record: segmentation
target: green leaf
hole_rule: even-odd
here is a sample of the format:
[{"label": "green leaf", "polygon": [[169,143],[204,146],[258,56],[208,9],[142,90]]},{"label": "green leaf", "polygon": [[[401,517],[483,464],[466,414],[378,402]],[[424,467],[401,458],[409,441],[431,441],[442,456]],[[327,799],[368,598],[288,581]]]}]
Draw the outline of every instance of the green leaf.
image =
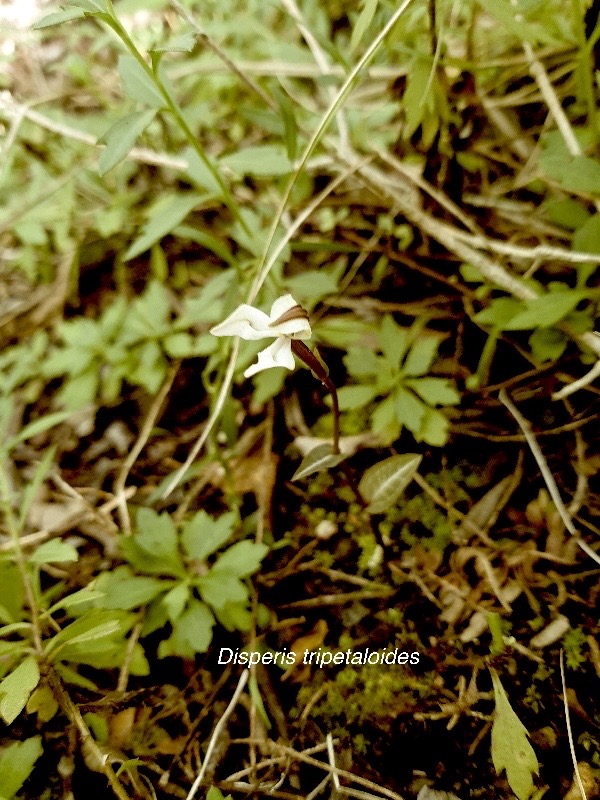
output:
[{"label": "green leaf", "polygon": [[169,583],[163,580],[146,576],[136,576],[128,566],[122,565],[110,571],[101,573],[95,584],[98,591],[102,592],[103,596],[98,603],[99,608],[114,609],[131,610],[145,605],[169,588]]},{"label": "green leaf", "polygon": [[119,57],[118,66],[119,72],[126,94],[134,100],[157,109],[165,108],[166,102],[156,84],[150,76],[133,56],[123,54]]},{"label": "green leaf", "polygon": [[408,330],[398,325],[390,315],[385,315],[383,319],[379,330],[377,336],[379,344],[385,359],[394,370],[398,370],[410,343]]},{"label": "green leaf", "polygon": [[138,138],[154,119],[157,113],[155,109],[151,109],[140,112],[135,112],[127,115],[119,120],[98,139],[98,143],[107,145],[100,155],[98,164],[100,175],[104,175],[111,169],[126,158]]},{"label": "green leaf", "polygon": [[541,169],[550,179],[554,180],[570,191],[594,194],[600,194],[600,161],[584,155],[573,156],[567,153],[558,154],[552,151],[541,154],[538,163]]},{"label": "green leaf", "polygon": [[279,108],[279,117],[283,123],[283,137],[286,149],[287,157],[291,163],[295,160],[297,153],[297,124],[293,106],[288,96],[274,85],[271,90]]},{"label": "green leaf", "polygon": [[433,446],[442,446],[446,444],[448,440],[449,423],[447,419],[441,412],[436,409],[428,408],[424,415],[419,433],[415,435],[418,441],[421,440]]},{"label": "green leaf", "polygon": [[234,575],[222,571],[211,570],[208,575],[200,577],[197,582],[198,587],[204,601],[217,610],[224,608],[227,603],[246,603],[248,599],[248,590],[240,580]]},{"label": "green leaf", "polygon": [[368,513],[373,514],[383,513],[396,503],[414,476],[422,460],[422,456],[418,454],[405,454],[392,456],[370,467],[364,474],[359,484],[359,490],[365,501],[369,504],[366,509]]},{"label": "green leaf", "polygon": [[231,536],[238,520],[237,512],[228,512],[215,519],[202,510],[195,514],[193,518],[182,526],[182,543],[187,555],[191,559],[202,560],[216,551],[226,543]]},{"label": "green leaf", "polygon": [[182,582],[177,585],[162,598],[161,602],[167,613],[168,618],[171,622],[175,622],[181,615],[190,597],[190,590],[187,584]]},{"label": "green leaf", "polygon": [[19,530],[23,529],[32,504],[37,495],[42,484],[49,472],[55,456],[56,448],[53,446],[48,449],[36,466],[34,474],[28,483],[22,496],[20,504],[18,523]]},{"label": "green leaf", "polygon": [[514,316],[505,326],[505,330],[524,330],[542,327],[550,327],[559,321],[572,311],[580,301],[588,297],[589,293],[582,290],[565,290],[561,291],[550,292],[540,297],[526,302],[526,308]]},{"label": "green leaf", "polygon": [[[407,75],[407,87],[404,93],[402,101],[406,119],[404,130],[404,137],[409,138],[421,123],[428,105],[428,93],[431,93],[431,79],[433,67],[433,61],[431,56],[418,57],[413,60]],[[429,86],[429,92],[426,91]]]},{"label": "green leaf", "polygon": [[409,387],[424,401],[430,405],[454,405],[460,402],[460,395],[450,380],[444,378],[424,377],[404,381],[405,385]]},{"label": "green leaf", "polygon": [[[190,147],[184,151],[184,157],[188,164],[187,173],[191,179],[196,185],[210,193],[211,196],[218,197],[222,196],[223,190],[215,176],[208,166],[200,157],[197,152]],[[218,172],[218,166],[211,159],[211,164],[216,172]]]},{"label": "green leaf", "polygon": [[350,375],[358,379],[378,374],[381,368],[382,360],[369,348],[357,347],[349,350],[343,361]]},{"label": "green leaf", "polygon": [[166,353],[172,358],[187,358],[194,355],[195,340],[189,333],[179,332],[166,337],[163,341],[163,345]]},{"label": "green leaf", "polygon": [[211,786],[208,791],[206,796],[206,800],[232,800],[232,796],[228,794],[226,798],[219,789],[215,786]]},{"label": "green leaf", "polygon": [[[84,407],[95,400],[98,390],[99,379],[97,367],[93,366],[81,374],[69,379],[59,392],[59,399],[68,409],[79,409]],[[70,417],[72,412],[68,412]]]},{"label": "green leaf", "polygon": [[116,617],[114,611],[93,609],[64,628],[51,639],[47,649],[49,653],[57,653],[67,646],[71,647],[80,644],[84,644],[88,647],[93,643],[108,639],[122,630],[122,620]]},{"label": "green leaf", "polygon": [[16,436],[9,441],[8,445],[9,450],[17,444],[45,432],[51,428],[61,423],[70,417],[72,413],[65,411],[48,414],[24,426]]},{"label": "green leaf", "polygon": [[567,336],[561,331],[555,328],[539,328],[534,331],[529,339],[529,344],[535,358],[542,362],[550,360],[554,361],[559,359],[566,349],[568,342]]},{"label": "green leaf", "polygon": [[[395,403],[394,396],[388,396],[382,402],[378,404],[372,416],[372,428],[375,433],[380,433],[387,432],[391,427],[400,430],[396,420],[395,407]],[[396,434],[391,438],[397,438]]]},{"label": "green leaf", "polygon": [[157,566],[161,565],[164,572],[171,572],[177,575],[184,572],[183,566],[178,548],[176,529],[169,515],[165,512],[159,515],[151,508],[139,508],[136,517],[136,524],[137,530],[133,538],[136,544]]},{"label": "green leaf", "polygon": [[323,471],[337,465],[347,457],[342,454],[334,454],[332,445],[328,443],[318,445],[305,455],[300,465],[292,477],[292,481],[299,480],[317,472]]},{"label": "green leaf", "polygon": [[7,724],[11,724],[25,707],[30,695],[39,682],[40,676],[37,660],[32,656],[28,656],[7,676],[0,682],[0,715]]},{"label": "green leaf", "polygon": [[338,395],[339,407],[341,411],[353,410],[367,406],[378,394],[378,392],[375,386],[351,386],[343,387],[338,390]]},{"label": "green leaf", "polygon": [[26,780],[32,772],[34,764],[43,752],[40,735],[21,741],[15,741],[4,746],[0,755],[0,785],[3,799],[10,800],[17,794]]},{"label": "green leaf", "polygon": [[[24,600],[24,590],[18,567],[14,564],[6,562],[0,562],[0,607],[7,612],[9,617],[6,621],[11,622],[22,618],[21,614]],[[3,610],[3,617],[6,616]]]},{"label": "green leaf", "polygon": [[212,639],[212,629],[215,623],[214,616],[207,605],[196,600],[192,600],[186,610],[173,625],[173,634],[169,639],[160,643],[158,653],[160,658],[171,655],[176,655],[186,658],[193,658],[196,653],[202,653],[207,651]]},{"label": "green leaf", "polygon": [[[541,208],[547,220],[563,227],[569,230],[576,230],[582,227],[591,216],[588,212],[583,203],[572,198],[566,198],[550,200],[543,203]],[[575,249],[582,250],[588,249],[577,244],[573,241]]]},{"label": "green leaf", "polygon": [[157,242],[176,228],[185,218],[206,197],[195,193],[187,193],[185,194],[173,194],[165,196],[155,208],[152,215],[144,225],[141,234],[130,246],[124,256],[125,261],[132,259],[149,249]]},{"label": "green leaf", "polygon": [[556,44],[552,40],[551,34],[545,30],[541,23],[534,23],[528,22],[524,19],[522,14],[518,14],[517,18],[518,9],[513,6],[508,0],[479,0],[479,2],[486,11],[505,26],[507,30],[515,36],[520,41],[524,39],[532,43],[540,41],[550,44]]},{"label": "green leaf", "polygon": [[522,310],[524,305],[521,301],[503,297],[493,299],[487,307],[474,316],[474,320],[478,325],[495,327],[502,330],[514,316]]},{"label": "green leaf", "polygon": [[573,240],[573,245],[576,250],[596,254],[600,253],[600,214],[597,213],[592,216],[583,224],[578,229],[574,235]]},{"label": "green leaf", "polygon": [[242,541],[233,545],[218,558],[211,570],[212,573],[223,572],[228,572],[239,578],[245,577],[255,572],[258,568],[262,559],[267,553],[269,548],[265,544],[246,541]]},{"label": "green leaf", "polygon": [[363,0],[362,5],[362,9],[353,28],[350,44],[350,52],[354,53],[356,49],[362,40],[374,17],[378,4],[378,0]]},{"label": "green leaf", "polygon": [[336,275],[324,271],[306,270],[290,279],[286,282],[290,292],[307,310],[311,310],[314,305],[328,295],[336,292],[338,283]]},{"label": "green leaf", "polygon": [[420,432],[426,410],[426,406],[410,391],[399,385],[395,391],[393,396],[395,407],[395,414],[396,418],[401,424],[406,426],[414,435]]},{"label": "green leaf", "polygon": [[68,0],[68,6],[78,8],[93,14],[100,13],[108,13],[109,11],[106,0]]},{"label": "green leaf", "polygon": [[43,616],[51,615],[62,609],[70,609],[80,605],[88,605],[90,608],[94,602],[104,597],[104,593],[88,587],[84,587],[83,589],[75,591],[67,595],[54,604],[45,612]]},{"label": "green leaf", "polygon": [[196,44],[196,36],[191,32],[186,32],[169,39],[163,46],[157,46],[153,48],[153,52],[191,52]]},{"label": "green leaf", "polygon": [[30,555],[28,560],[32,563],[39,564],[61,562],[73,562],[77,561],[79,556],[77,550],[74,546],[59,539],[53,539],[43,543]]},{"label": "green leaf", "polygon": [[293,168],[283,146],[275,144],[268,144],[244,148],[220,159],[220,166],[228,168],[241,177],[248,175],[259,177],[276,177],[289,174]]},{"label": "green leaf", "polygon": [[85,11],[82,9],[73,8],[71,9],[55,12],[45,16],[32,25],[32,30],[39,30],[56,25],[71,21],[85,16]]},{"label": "green leaf", "polygon": [[410,377],[423,375],[428,372],[436,356],[440,342],[439,335],[423,333],[414,343],[410,350],[402,368],[402,374]]},{"label": "green leaf", "polygon": [[493,764],[497,774],[505,769],[509,785],[519,800],[527,800],[531,795],[534,789],[533,774],[539,774],[539,765],[534,751],[527,738],[528,734],[526,729],[513,710],[495,669],[490,669],[492,678],[495,698],[495,713],[491,736],[492,740],[491,748]]}]

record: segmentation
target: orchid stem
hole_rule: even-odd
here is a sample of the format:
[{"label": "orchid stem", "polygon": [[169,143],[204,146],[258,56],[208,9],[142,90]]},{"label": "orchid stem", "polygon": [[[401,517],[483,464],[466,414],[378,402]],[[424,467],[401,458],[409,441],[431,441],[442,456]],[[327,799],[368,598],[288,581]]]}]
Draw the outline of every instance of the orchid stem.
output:
[{"label": "orchid stem", "polygon": [[336,387],[329,377],[327,369],[324,363],[300,340],[292,340],[291,344],[293,353],[307,365],[315,376],[317,377],[330,393],[332,399],[333,421],[333,452],[336,456],[340,453],[339,442],[339,405]]}]

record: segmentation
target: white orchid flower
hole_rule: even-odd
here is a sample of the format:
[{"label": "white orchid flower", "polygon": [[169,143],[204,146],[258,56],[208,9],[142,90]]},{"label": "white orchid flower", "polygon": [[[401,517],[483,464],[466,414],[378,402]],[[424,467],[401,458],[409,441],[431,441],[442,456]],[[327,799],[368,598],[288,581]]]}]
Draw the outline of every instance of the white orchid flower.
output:
[{"label": "white orchid flower", "polygon": [[258,361],[245,370],[244,375],[247,378],[263,370],[274,367],[284,367],[290,370],[294,369],[295,364],[292,352],[292,339],[309,339],[312,334],[306,311],[297,303],[291,295],[287,294],[277,299],[273,304],[269,315],[247,304],[242,304],[221,323],[210,329],[211,334],[217,336],[238,336],[245,340],[258,340],[274,337],[275,341],[258,354]]}]

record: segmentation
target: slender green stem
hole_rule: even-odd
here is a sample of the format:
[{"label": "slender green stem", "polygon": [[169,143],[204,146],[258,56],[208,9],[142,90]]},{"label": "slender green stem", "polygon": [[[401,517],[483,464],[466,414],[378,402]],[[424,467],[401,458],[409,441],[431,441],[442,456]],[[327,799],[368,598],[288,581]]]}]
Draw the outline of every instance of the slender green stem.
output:
[{"label": "slender green stem", "polygon": [[240,223],[247,234],[251,233],[229,188],[189,126],[182,111],[166,87],[158,74],[146,61],[115,14],[110,3],[111,14],[101,16],[106,23],[122,41],[128,51],[156,86],[164,99],[166,109],[173,117],[180,128],[189,144],[207,168],[221,190],[224,202],[235,217]]}]

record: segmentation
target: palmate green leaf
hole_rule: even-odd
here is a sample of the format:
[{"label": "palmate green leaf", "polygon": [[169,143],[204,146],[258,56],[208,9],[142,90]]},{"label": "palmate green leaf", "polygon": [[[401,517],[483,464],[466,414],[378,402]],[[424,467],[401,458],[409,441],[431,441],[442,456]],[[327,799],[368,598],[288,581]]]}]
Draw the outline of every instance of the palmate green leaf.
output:
[{"label": "palmate green leaf", "polygon": [[152,247],[158,241],[173,231],[202,200],[206,199],[206,195],[202,195],[195,193],[187,193],[185,194],[173,194],[164,196],[154,209],[152,215],[145,224],[141,234],[130,246],[124,256],[125,261],[131,260]]},{"label": "palmate green leaf", "polygon": [[351,386],[343,387],[338,390],[338,395],[339,407],[341,411],[353,410],[365,407],[377,396],[378,392],[375,386]]},{"label": "palmate green leaf", "polygon": [[147,508],[140,508],[136,516],[136,534],[123,541],[123,549],[129,561],[141,571],[153,574],[169,574],[177,576],[184,575],[185,571],[178,548],[177,535],[175,527],[170,517],[166,512],[159,515],[154,510]]},{"label": "palmate green leaf", "polygon": [[191,559],[202,560],[215,552],[226,543],[231,536],[238,521],[238,516],[236,512],[228,512],[215,519],[202,510],[195,514],[193,518],[185,523],[182,530],[182,543],[187,555]]},{"label": "palmate green leaf", "polygon": [[504,327],[505,330],[525,330],[543,327],[550,327],[558,322],[573,310],[579,302],[589,296],[589,293],[583,290],[566,290],[550,292],[542,296],[526,302],[526,308],[518,313],[509,320]]},{"label": "palmate green leaf", "polygon": [[423,377],[404,381],[405,385],[412,389],[420,398],[428,404],[433,406],[438,405],[454,405],[460,402],[460,395],[450,380],[445,378]]},{"label": "palmate green leaf", "polygon": [[19,791],[25,781],[30,775],[37,760],[43,753],[40,735],[21,741],[16,741],[4,746],[0,755],[0,791],[4,800],[11,800]]},{"label": "palmate green leaf", "polygon": [[181,582],[163,596],[161,603],[166,611],[168,618],[171,622],[175,622],[182,614],[191,596],[190,588],[187,583]]},{"label": "palmate green leaf", "polygon": [[219,557],[211,569],[211,573],[215,574],[221,572],[231,574],[238,578],[246,577],[255,572],[269,549],[265,544],[253,542],[245,540],[234,544]]},{"label": "palmate green leaf", "polygon": [[375,354],[370,348],[360,347],[354,347],[349,350],[343,361],[350,375],[358,379],[378,374],[381,368],[382,359]]},{"label": "palmate green leaf", "polygon": [[220,610],[224,608],[227,603],[247,603],[248,599],[248,590],[240,580],[235,575],[219,570],[211,570],[208,575],[200,577],[197,581],[197,585],[203,600],[216,610]]},{"label": "palmate green leaf", "polygon": [[95,587],[102,595],[97,604],[99,608],[129,610],[144,606],[170,587],[171,583],[162,579],[135,575],[127,565],[122,565],[112,570],[102,573],[96,581]]},{"label": "palmate green leaf", "polygon": [[445,445],[448,441],[449,423],[446,417],[437,409],[427,408],[423,418],[420,430],[414,437],[419,441],[423,441],[433,446],[440,447]]},{"label": "palmate green leaf", "polygon": [[317,472],[323,471],[337,465],[347,457],[342,454],[334,454],[332,445],[328,443],[318,445],[305,455],[300,465],[292,477],[292,480],[299,480]]},{"label": "palmate green leaf", "polygon": [[412,345],[401,370],[403,375],[410,377],[421,376],[428,372],[436,356],[440,342],[440,338],[438,335],[429,333],[422,333]]},{"label": "palmate green leaf", "polygon": [[509,785],[519,800],[527,800],[531,795],[534,789],[533,774],[539,774],[539,765],[534,751],[527,737],[528,732],[513,710],[495,669],[490,669],[492,678],[495,698],[495,713],[491,736],[492,740],[491,752],[495,770],[498,774],[505,769]]},{"label": "palmate green leaf", "polygon": [[21,712],[25,706],[31,693],[39,683],[40,675],[37,660],[32,656],[28,656],[8,675],[0,682],[0,715],[6,724],[11,724]]},{"label": "palmate green leaf", "polygon": [[124,54],[119,57],[118,68],[125,92],[132,99],[145,105],[157,109],[161,109],[166,106],[166,102],[157,86],[150,76],[133,56]]},{"label": "palmate green leaf", "polygon": [[140,112],[136,112],[126,115],[118,121],[98,139],[98,143],[106,145],[99,158],[98,166],[100,175],[104,175],[112,168],[125,159],[139,137],[154,119],[157,112],[155,108]]},{"label": "palmate green leaf", "polygon": [[391,315],[385,315],[382,321],[377,337],[381,350],[387,362],[394,370],[398,370],[403,359],[406,353],[410,342],[409,333],[407,329],[400,326],[395,322]]},{"label": "palmate green leaf", "polygon": [[414,476],[422,460],[422,456],[418,454],[404,454],[392,456],[370,467],[364,474],[359,484],[359,490],[363,498],[368,504],[366,511],[371,514],[383,513],[396,503]]},{"label": "palmate green leaf", "polygon": [[99,386],[99,375],[96,366],[92,365],[93,366],[81,374],[68,379],[59,391],[58,397],[61,403],[69,409],[69,417],[73,411],[84,407],[94,401],[97,395]]},{"label": "palmate green leaf", "polygon": [[399,385],[396,389],[393,396],[396,420],[410,430],[414,434],[419,434],[427,408],[421,400],[411,391]]},{"label": "palmate green leaf", "polygon": [[158,649],[159,658],[175,655],[185,658],[192,658],[198,653],[206,652],[212,639],[212,629],[215,623],[215,619],[209,607],[204,603],[193,599],[186,610],[173,625],[173,632],[170,638],[161,642]]}]

